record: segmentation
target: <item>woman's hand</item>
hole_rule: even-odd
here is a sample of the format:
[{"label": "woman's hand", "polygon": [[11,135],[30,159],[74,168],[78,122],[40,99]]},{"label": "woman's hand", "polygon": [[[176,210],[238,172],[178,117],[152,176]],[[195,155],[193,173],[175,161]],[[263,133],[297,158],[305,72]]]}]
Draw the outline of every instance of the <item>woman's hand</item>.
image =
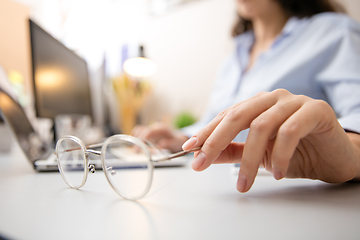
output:
[{"label": "woman's hand", "polygon": [[[184,151],[192,148],[202,146],[202,150],[195,154],[195,158],[192,164],[193,170],[202,171],[214,163],[241,163],[237,185],[237,189],[241,192],[246,192],[251,188],[260,166],[273,173],[274,177],[279,180],[284,177],[293,178],[304,178],[317,179],[328,182],[344,182],[360,176],[360,134],[346,133],[338,122],[333,110],[326,102],[299,95],[294,95],[285,90],[280,89],[269,93],[260,93],[249,99],[233,106],[220,113],[204,128],[196,134],[183,145]],[[237,143],[231,142],[239,132],[250,127],[246,143]]]},{"label": "woman's hand", "polygon": [[182,145],[188,138],[188,137],[171,129],[163,123],[155,123],[149,126],[137,125],[132,131],[132,135],[139,138],[148,140],[154,144],[158,147],[163,149],[167,149],[173,152],[180,151]]}]

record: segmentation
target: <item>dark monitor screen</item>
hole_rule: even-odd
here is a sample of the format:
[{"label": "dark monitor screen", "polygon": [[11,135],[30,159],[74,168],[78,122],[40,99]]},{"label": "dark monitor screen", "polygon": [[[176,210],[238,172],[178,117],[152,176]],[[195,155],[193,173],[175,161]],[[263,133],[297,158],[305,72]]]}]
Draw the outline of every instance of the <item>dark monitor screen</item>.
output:
[{"label": "dark monitor screen", "polygon": [[35,102],[36,113],[38,117],[54,119],[55,116],[61,114],[81,114],[93,116],[92,115],[90,89],[88,75],[88,71],[86,61],[70,50],[42,29],[30,19],[30,29],[31,43],[32,61]]},{"label": "dark monitor screen", "polygon": [[0,113],[12,131],[18,142],[20,146],[29,160],[33,162],[36,160],[47,151],[45,146],[35,132],[24,111],[22,107],[13,99],[6,93],[0,88]]}]

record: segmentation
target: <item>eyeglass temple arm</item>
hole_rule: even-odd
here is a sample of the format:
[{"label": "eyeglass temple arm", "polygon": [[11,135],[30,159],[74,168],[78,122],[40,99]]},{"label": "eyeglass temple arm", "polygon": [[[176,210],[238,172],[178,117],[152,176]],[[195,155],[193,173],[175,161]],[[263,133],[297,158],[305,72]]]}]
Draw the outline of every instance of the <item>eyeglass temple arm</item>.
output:
[{"label": "eyeglass temple arm", "polygon": [[[87,151],[97,155],[100,155],[100,152],[99,151],[91,150],[91,148],[95,148],[100,147],[104,144],[102,143],[95,143],[97,144],[93,144],[86,146]],[[79,150],[82,148],[72,148],[74,149],[69,149],[62,151],[65,152],[69,152],[77,150]],[[55,150],[54,153],[55,154],[56,154]]]},{"label": "eyeglass temple arm", "polygon": [[158,162],[170,160],[175,158],[183,156],[189,153],[195,152],[200,150],[202,148],[200,147],[196,147],[198,148],[190,149],[192,150],[183,151],[175,153],[163,158],[155,159],[151,160],[154,162]]},{"label": "eyeglass temple arm", "polygon": [[[158,162],[170,160],[175,158],[183,156],[189,153],[195,152],[200,150],[201,148],[202,147],[198,147],[190,150],[178,152],[170,155],[166,157],[157,159],[153,159],[154,162]],[[102,154],[98,151],[97,151],[89,149],[90,148],[102,147],[103,143],[96,143],[98,144],[93,144],[86,146],[87,151],[94,154],[98,155]],[[64,151],[66,152],[75,151],[75,150],[79,150],[82,148],[76,148],[72,149],[68,149]],[[151,144],[152,146],[154,145],[152,144]]]}]

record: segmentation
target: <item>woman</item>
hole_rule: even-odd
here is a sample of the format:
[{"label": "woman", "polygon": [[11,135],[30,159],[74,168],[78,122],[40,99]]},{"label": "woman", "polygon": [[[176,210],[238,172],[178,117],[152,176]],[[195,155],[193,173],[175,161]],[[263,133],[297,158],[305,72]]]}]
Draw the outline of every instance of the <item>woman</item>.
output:
[{"label": "woman", "polygon": [[[239,192],[245,192],[249,190],[256,176],[259,165],[263,166],[278,179],[285,177],[302,177],[332,182],[343,182],[360,177],[360,101],[360,25],[343,14],[335,13],[336,7],[326,0],[307,1],[301,0],[237,0],[240,21],[234,32],[241,34],[236,37],[236,51],[226,62],[222,72],[223,77],[217,82],[211,99],[210,108],[202,120],[195,125],[183,130],[186,134],[199,131],[182,146],[184,150],[202,145],[192,165],[195,170],[202,171],[213,163],[242,162],[237,185]],[[181,135],[168,136],[171,141],[180,140]]]}]

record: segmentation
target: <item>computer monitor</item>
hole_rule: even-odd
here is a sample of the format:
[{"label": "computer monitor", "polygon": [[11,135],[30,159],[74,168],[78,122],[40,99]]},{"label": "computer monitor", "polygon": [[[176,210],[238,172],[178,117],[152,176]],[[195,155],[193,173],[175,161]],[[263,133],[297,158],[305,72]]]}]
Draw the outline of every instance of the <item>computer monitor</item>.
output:
[{"label": "computer monitor", "polygon": [[64,114],[82,114],[92,116],[92,111],[90,89],[90,85],[88,77],[87,62],[65,46],[37,25],[34,21],[29,20],[30,24],[31,48],[34,91],[35,99],[35,108],[37,117],[54,119],[57,115]]},{"label": "computer monitor", "polygon": [[4,90],[0,88],[0,113],[6,122],[8,126],[12,131],[21,148],[24,152],[28,159],[32,162],[36,160],[47,151],[47,146],[42,142],[32,126],[20,104],[7,94]]}]

